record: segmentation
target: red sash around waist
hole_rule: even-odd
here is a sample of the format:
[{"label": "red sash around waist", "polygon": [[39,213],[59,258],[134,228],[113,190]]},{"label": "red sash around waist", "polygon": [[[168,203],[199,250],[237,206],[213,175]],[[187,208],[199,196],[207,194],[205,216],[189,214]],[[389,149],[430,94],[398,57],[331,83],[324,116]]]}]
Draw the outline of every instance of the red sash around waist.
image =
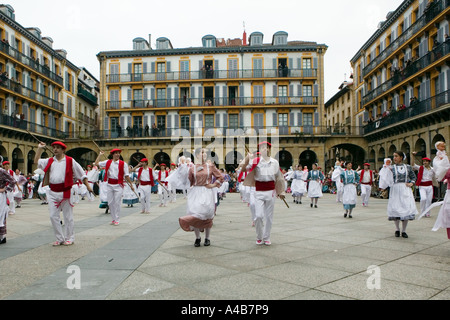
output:
[{"label": "red sash around waist", "polygon": [[275,181],[266,181],[268,182],[255,181],[256,192],[257,191],[266,191],[275,190]]},{"label": "red sash around waist", "polygon": [[419,185],[420,186],[432,186],[432,181],[421,181]]},{"label": "red sash around waist", "polygon": [[118,179],[109,179],[107,180],[109,184],[114,185],[119,185],[117,184],[123,185],[123,181],[121,184]]},{"label": "red sash around waist", "polygon": [[152,186],[152,181],[140,181],[140,185],[143,186],[148,186],[148,185]]},{"label": "red sash around waist", "polygon": [[49,187],[51,191],[56,192],[64,192],[64,199],[69,199],[70,197],[72,187],[67,187],[64,182],[60,184],[50,184]]}]

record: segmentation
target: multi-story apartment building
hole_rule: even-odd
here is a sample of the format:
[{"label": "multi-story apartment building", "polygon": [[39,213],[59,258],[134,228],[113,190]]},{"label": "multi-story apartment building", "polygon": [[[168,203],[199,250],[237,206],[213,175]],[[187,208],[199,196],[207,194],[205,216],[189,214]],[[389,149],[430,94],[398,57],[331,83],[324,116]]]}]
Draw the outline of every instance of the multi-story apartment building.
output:
[{"label": "multi-story apartment building", "polygon": [[[325,134],[325,124],[324,118],[324,56],[328,46],[314,42],[288,41],[288,33],[280,31],[274,34],[270,43],[265,43],[263,33],[252,32],[246,44],[246,38],[225,41],[209,34],[202,38],[202,46],[175,49],[169,39],[162,37],[156,39],[156,48],[151,48],[148,41],[142,37],[133,40],[133,50],[123,51],[101,52],[97,55],[100,62],[100,104],[101,138],[110,139],[121,145],[125,144],[124,157],[135,163],[137,158],[144,157],[174,162],[179,154],[173,155],[167,147],[173,148],[172,135],[179,136],[179,128],[193,135],[198,133],[203,134],[213,129],[216,136],[232,136],[240,137],[258,134],[264,129],[268,131],[275,129],[279,138],[284,140],[277,156],[285,168],[303,161],[307,165],[324,158],[324,146],[317,139],[304,144],[289,142],[287,138]],[[219,164],[236,164],[245,154],[244,146],[235,141],[230,152],[216,148],[212,158]],[[191,153],[193,148],[189,147],[181,153]]]},{"label": "multi-story apartment building", "polygon": [[[39,28],[35,27],[29,28],[24,27],[16,21],[14,8],[9,5],[0,5],[0,104],[1,111],[0,122],[0,155],[11,162],[14,169],[18,168],[25,173],[30,173],[33,169],[33,162],[37,141],[33,136],[42,141],[50,143],[56,139],[63,139],[76,136],[79,129],[78,110],[90,118],[98,103],[88,102],[89,108],[84,105],[79,109],[83,96],[79,91],[78,80],[81,70],[67,59],[67,51],[53,49],[53,40],[49,37],[43,37]],[[88,119],[91,130],[95,128]]]},{"label": "multi-story apartment building", "polygon": [[[401,150],[407,153],[409,163],[419,163],[423,154],[433,158],[436,151],[434,145],[436,141],[443,140],[448,142],[450,138],[450,107],[449,103],[450,75],[450,58],[449,19],[450,13],[449,0],[405,0],[396,10],[388,13],[386,20],[379,23],[379,28],[350,61],[354,71],[354,83],[357,125],[364,126],[364,136],[368,143],[367,153],[370,162],[377,168],[381,166],[385,157],[391,156],[395,150]],[[417,158],[412,155],[413,151],[419,152]]]}]

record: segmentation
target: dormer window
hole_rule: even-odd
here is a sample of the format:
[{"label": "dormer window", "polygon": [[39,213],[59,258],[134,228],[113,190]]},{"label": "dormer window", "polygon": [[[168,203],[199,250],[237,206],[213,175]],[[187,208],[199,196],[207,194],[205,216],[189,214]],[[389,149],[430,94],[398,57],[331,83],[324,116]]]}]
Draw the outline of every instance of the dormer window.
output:
[{"label": "dormer window", "polygon": [[164,37],[163,37],[156,39],[156,49],[159,50],[172,49],[172,47],[171,43],[169,39]]},{"label": "dormer window", "polygon": [[204,48],[211,48],[216,47],[216,37],[212,35],[207,35],[202,38],[202,44]]},{"label": "dormer window", "polygon": [[250,46],[254,46],[263,45],[263,34],[260,32],[253,32],[250,36],[249,40],[250,42]]},{"label": "dormer window", "polygon": [[133,50],[147,50],[149,49],[149,45],[147,41],[143,38],[135,38],[133,41]]},{"label": "dormer window", "polygon": [[288,33],[283,31],[278,31],[280,32],[275,33],[273,37],[273,45],[287,45],[287,43]]}]

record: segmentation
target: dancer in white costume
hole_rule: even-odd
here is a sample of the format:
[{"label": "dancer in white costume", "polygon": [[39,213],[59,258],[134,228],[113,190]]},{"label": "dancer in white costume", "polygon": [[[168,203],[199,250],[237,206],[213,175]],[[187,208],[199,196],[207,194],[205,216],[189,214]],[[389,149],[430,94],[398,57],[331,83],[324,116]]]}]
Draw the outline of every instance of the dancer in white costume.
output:
[{"label": "dancer in white costume", "polygon": [[334,183],[335,181],[336,189],[336,202],[342,202],[343,190],[343,184],[341,180],[341,174],[344,170],[343,166],[343,162],[339,161],[336,161],[335,164],[333,172],[331,178]]},{"label": "dancer in white costume", "polygon": [[274,206],[276,197],[285,200],[285,181],[280,169],[278,161],[270,156],[271,144],[266,141],[259,143],[259,148],[260,156],[250,161],[254,154],[247,155],[243,165],[243,169],[250,172],[243,183],[247,186],[255,186],[255,211],[256,219],[255,223],[257,240],[256,245],[271,245],[270,237],[273,221]]},{"label": "dancer in white costume", "polygon": [[356,205],[357,199],[357,194],[356,187],[360,179],[359,175],[358,175],[357,171],[353,170],[351,161],[345,164],[346,168],[341,174],[341,179],[344,186],[342,201],[345,212],[344,214],[344,218],[348,217],[352,219],[352,212]]},{"label": "dancer in white costume", "polygon": [[436,150],[437,150],[435,158],[433,160],[433,168],[435,172],[436,178],[439,181],[443,181],[448,169],[450,169],[450,164],[449,159],[446,153],[446,146],[445,142],[442,141],[438,141],[435,145]]},{"label": "dancer in white costume", "polygon": [[[82,167],[72,158],[65,155],[66,145],[59,141],[52,143],[54,157],[46,159],[40,159],[46,144],[41,142],[38,146],[35,156],[34,163],[38,165],[38,168],[44,171],[45,175],[43,181],[44,186],[49,186],[48,196],[48,205],[50,214],[50,218],[54,231],[56,239],[52,246],[64,245],[68,246],[73,244],[75,239],[74,231],[73,208],[73,195],[71,194],[74,178],[83,181],[89,192],[93,192],[88,183],[88,180]],[[63,212],[65,229],[63,233],[60,216],[61,211]]]},{"label": "dancer in white costume", "polygon": [[126,181],[130,185],[132,190],[135,190],[129,176],[128,165],[124,161],[120,160],[121,149],[116,148],[110,151],[112,159],[100,162],[100,158],[105,154],[101,150],[95,162],[95,165],[102,169],[103,168],[105,169],[103,181],[107,182],[106,187],[106,194],[108,203],[108,207],[112,220],[111,224],[116,226],[120,224],[121,201],[123,193],[124,183]]},{"label": "dancer in white costume", "polygon": [[360,177],[360,181],[359,181],[361,189],[361,198],[363,207],[369,206],[369,202],[372,190],[372,187],[374,179],[374,173],[371,169],[370,171],[370,166],[369,162],[364,164],[364,169],[362,170],[357,170],[357,172]]},{"label": "dancer in white costume", "polygon": [[[194,232],[196,239],[194,245],[196,247],[200,247],[201,239],[200,233],[205,231],[205,237],[204,246],[210,246],[210,232],[212,227],[216,209],[215,201],[214,188],[220,187],[223,180],[221,172],[217,169],[215,165],[211,165],[206,162],[207,154],[206,149],[198,149],[194,151],[195,161],[195,165],[189,169],[189,180],[192,187],[188,195],[187,204],[187,215],[179,218],[180,227],[187,232]],[[211,183],[213,175],[216,179],[215,183]]]},{"label": "dancer in white costume", "polygon": [[160,200],[160,204],[159,207],[166,207],[167,201],[169,197],[168,183],[167,179],[169,178],[169,170],[166,170],[166,164],[163,163],[159,164],[160,170],[155,170],[158,165],[156,162],[154,169],[153,167],[154,180],[158,182],[158,195]]},{"label": "dancer in white costume", "polygon": [[421,214],[425,214],[426,218],[430,216],[430,213],[424,211],[432,204],[433,194],[433,185],[437,184],[434,171],[430,164],[432,159],[425,157],[421,159],[424,165],[420,166],[414,163],[413,168],[414,170],[418,171],[416,185],[419,189]]},{"label": "dancer in white costume", "polygon": [[407,225],[409,220],[414,220],[416,215],[418,214],[413,193],[411,189],[417,179],[410,165],[403,164],[403,162],[406,157],[402,151],[396,151],[393,156],[394,160],[394,165],[390,166],[384,166],[380,171],[379,188],[383,190],[390,186],[389,199],[387,209],[388,218],[390,221],[394,221],[396,229],[395,234],[396,237],[400,237],[400,221],[402,221],[402,230],[401,234],[403,238],[408,238],[406,231]]},{"label": "dancer in white costume", "polygon": [[306,179],[307,181],[308,170],[307,168],[302,170],[302,166],[300,163],[292,174],[291,177],[292,180],[291,185],[291,189],[292,195],[294,199],[294,203],[301,204],[302,204],[302,198],[307,192],[307,186]]},{"label": "dancer in white costume", "polygon": [[[171,203],[175,203],[177,199],[176,195],[176,191],[177,189],[168,181],[169,200],[170,200]],[[171,163],[169,173],[169,177],[172,175],[176,174],[177,169],[177,165],[175,163]]]},{"label": "dancer in white costume", "polygon": [[9,172],[1,168],[0,169],[0,244],[6,243],[6,239],[7,229],[6,224],[9,211],[9,207],[7,204],[7,192],[12,192],[14,188],[15,184],[15,180],[14,179]]},{"label": "dancer in white costume", "polygon": [[[99,173],[98,168],[97,166],[91,167],[93,166],[89,165],[87,167],[87,172],[88,182],[92,190],[94,189],[94,185],[97,184],[98,184],[99,178]],[[88,197],[89,201],[94,201],[95,197],[95,195],[90,193],[88,193]]]},{"label": "dancer in white costume", "polygon": [[308,172],[308,175],[307,180],[309,181],[308,190],[308,197],[311,198],[311,202],[310,207],[314,207],[317,208],[317,204],[319,197],[323,197],[322,188],[322,181],[324,180],[324,176],[322,172],[317,169],[318,165],[319,164],[315,163],[312,166],[312,170]]},{"label": "dancer in white costume", "polygon": [[141,208],[141,214],[150,214],[151,190],[154,185],[154,180],[153,169],[148,166],[148,160],[149,159],[145,158],[139,161],[141,162],[133,169],[133,172],[137,172],[137,181],[139,185],[138,192],[140,196]]},{"label": "dancer in white costume", "polygon": [[[15,183],[12,187],[12,191],[6,191],[6,196],[9,202],[9,210],[8,214],[12,215],[15,214],[15,207],[14,195],[17,183]],[[14,177],[14,171],[10,169],[10,163],[9,161],[5,161],[1,164],[3,165],[3,169],[9,174],[10,174],[13,179],[15,180]]]}]

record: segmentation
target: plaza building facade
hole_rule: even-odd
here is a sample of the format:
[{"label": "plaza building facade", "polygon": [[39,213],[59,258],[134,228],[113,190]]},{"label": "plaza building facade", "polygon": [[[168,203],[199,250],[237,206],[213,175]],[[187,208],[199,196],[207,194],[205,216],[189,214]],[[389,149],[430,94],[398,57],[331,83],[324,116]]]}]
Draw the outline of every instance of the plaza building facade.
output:
[{"label": "plaza building facade", "polygon": [[[33,162],[38,140],[50,143],[58,139],[63,140],[79,136],[78,130],[87,131],[97,130],[95,113],[98,112],[98,83],[84,68],[80,69],[68,60],[66,50],[53,49],[53,40],[49,37],[42,36],[40,29],[36,27],[26,28],[16,21],[14,8],[9,5],[0,5],[0,110],[0,154],[4,160],[10,160],[13,169],[19,169],[26,174],[31,173],[35,168]],[[89,79],[94,80],[94,84]]]},{"label": "plaza building facade", "polygon": [[[395,150],[405,151],[409,163],[420,163],[423,156],[433,158],[436,152],[435,145],[436,141],[450,141],[450,46],[449,32],[450,0],[405,0],[396,10],[388,13],[386,20],[379,23],[378,29],[362,47],[351,60],[354,76],[355,117],[357,125],[363,127],[363,134],[368,144],[367,154],[369,162],[377,169],[382,166],[384,158],[391,157]],[[418,152],[416,157],[411,153]]]},{"label": "plaza building facade", "polygon": [[[175,49],[168,38],[162,37],[156,39],[156,48],[150,48],[151,39],[137,38],[133,40],[133,50],[105,52],[99,52],[101,93],[100,100],[100,121],[102,129],[98,136],[101,148],[123,147],[123,157],[134,165],[143,157],[152,159],[156,162],[176,162],[180,155],[191,156],[195,146],[207,147],[210,152],[210,158],[220,166],[233,169],[246,154],[247,149],[256,150],[258,140],[267,139],[275,142],[277,149],[272,153],[285,169],[300,163],[309,166],[318,161],[322,167],[329,158],[327,143],[336,144],[336,140],[331,139],[331,130],[325,121],[324,100],[324,56],[327,50],[327,45],[301,41],[288,41],[288,32],[281,31],[274,33],[269,43],[264,42],[264,33],[252,32],[247,39],[245,31],[242,39],[223,39],[207,34],[201,40],[201,46]],[[197,145],[195,137],[204,139]],[[180,147],[180,136],[186,144]],[[354,130],[347,135],[358,133]]]}]

